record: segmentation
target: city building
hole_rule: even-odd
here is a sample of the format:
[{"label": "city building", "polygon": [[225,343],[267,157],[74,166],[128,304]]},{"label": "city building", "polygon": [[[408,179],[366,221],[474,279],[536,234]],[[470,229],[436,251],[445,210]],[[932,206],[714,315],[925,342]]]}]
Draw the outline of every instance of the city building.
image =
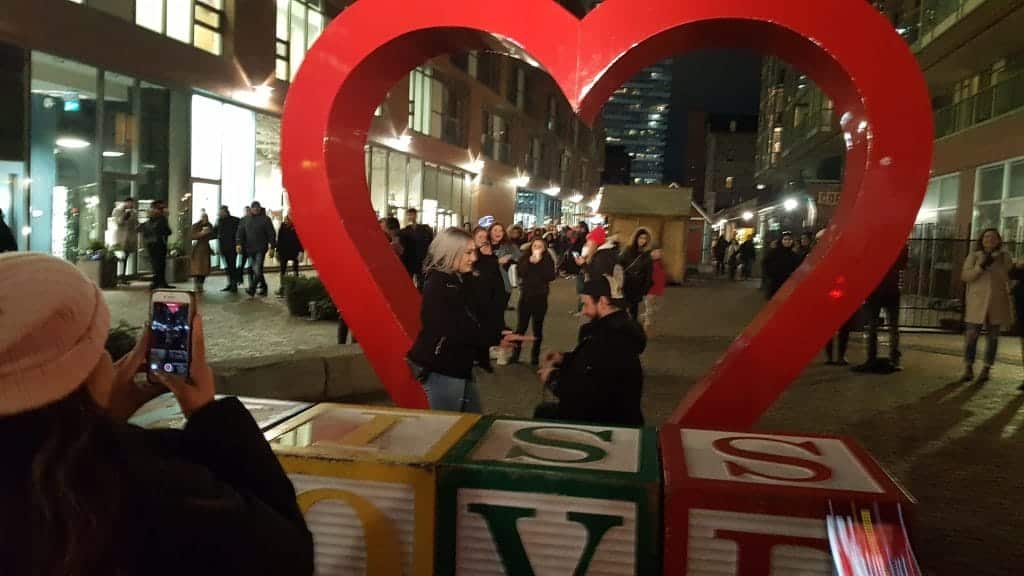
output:
[{"label": "city building", "polygon": [[[892,0],[872,3],[887,16],[915,53],[931,91],[935,122],[935,140],[930,184],[912,236],[910,268],[905,276],[905,292],[916,295],[933,307],[960,297],[961,286],[958,271],[970,240],[987,228],[998,228],[1018,258],[1024,246],[1024,131],[1024,34],[1024,0]],[[806,76],[771,57],[763,62],[757,178],[779,201],[796,200],[819,204],[837,203],[843,171],[844,149],[832,103]],[[823,210],[811,227],[824,225]]]},{"label": "city building", "polygon": [[665,168],[665,151],[668,128],[672,83],[671,60],[645,69],[616,90],[603,109],[602,120],[607,144],[623,145],[631,159],[630,174],[633,184],[650,184],[663,183]]},{"label": "city building", "polygon": [[701,159],[705,166],[704,197],[704,208],[710,214],[734,206],[757,196],[754,174],[758,119],[757,116],[713,115],[709,116],[705,128],[705,152]]},{"label": "city building", "polygon": [[[1024,193],[1024,139],[1020,138],[1024,121],[1024,38],[1018,32],[1024,24],[1024,0],[927,0],[920,2],[902,1],[876,2],[916,54],[933,95],[936,135],[932,169],[933,177],[917,223],[938,228],[945,237],[969,237],[988,227],[999,227],[1009,241],[1024,238],[1024,199],[1018,204],[1013,200]],[[766,58],[763,64],[760,125],[758,135],[758,181],[782,195],[805,193],[808,181],[840,182],[842,174],[844,149],[832,103],[808,78],[775,58]]]},{"label": "city building", "polygon": [[[0,128],[0,206],[24,250],[48,252],[74,259],[81,250],[113,242],[109,217],[116,202],[129,195],[139,200],[143,211],[155,199],[169,204],[173,246],[188,252],[183,232],[204,211],[214,219],[219,206],[226,205],[236,214],[256,199],[279,221],[289,209],[280,169],[280,115],[289,85],[311,44],[349,2],[328,0],[34,0],[6,3],[0,15],[0,96],[5,116]],[[366,148],[367,180],[374,209],[380,217],[417,207],[424,222],[439,227],[472,224],[483,215],[532,225],[553,222],[573,223],[587,212],[586,201],[598,190],[604,135],[579,123],[551,78],[528,62],[485,51],[440,57],[423,64],[394,86],[375,113]],[[145,272],[148,264],[140,254],[138,269]],[[569,6],[580,15],[582,6]]]}]

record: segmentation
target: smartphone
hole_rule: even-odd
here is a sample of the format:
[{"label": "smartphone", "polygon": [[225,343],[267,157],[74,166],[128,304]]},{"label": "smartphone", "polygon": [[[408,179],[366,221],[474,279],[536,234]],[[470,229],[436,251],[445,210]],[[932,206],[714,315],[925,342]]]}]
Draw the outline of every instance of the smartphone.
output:
[{"label": "smartphone", "polygon": [[576,251],[572,251],[571,253],[574,258],[580,258],[581,256],[580,252]]},{"label": "smartphone", "polygon": [[195,311],[195,298],[193,293],[185,291],[154,291],[151,298],[150,337],[148,356],[148,372],[179,376],[185,379],[190,375],[192,328]]}]

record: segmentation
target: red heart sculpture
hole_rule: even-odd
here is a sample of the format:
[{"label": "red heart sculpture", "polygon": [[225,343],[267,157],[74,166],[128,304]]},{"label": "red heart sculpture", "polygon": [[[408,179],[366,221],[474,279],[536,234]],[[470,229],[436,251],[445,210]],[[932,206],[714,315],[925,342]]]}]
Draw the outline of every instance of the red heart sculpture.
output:
[{"label": "red heart sculpture", "polygon": [[799,269],[676,410],[672,420],[687,426],[741,429],[752,426],[876,286],[906,241],[922,201],[928,177],[934,135],[929,95],[915,57],[881,14],[862,0],[797,0],[607,0],[581,21],[551,0],[518,0],[514,2],[361,0],[343,12],[312,47],[291,88],[284,113],[281,158],[296,225],[325,284],[395,402],[404,407],[426,407],[425,396],[403,360],[419,328],[419,296],[383,238],[371,206],[365,176],[364,151],[372,112],[389,89],[414,67],[437,55],[494,45],[496,39],[519,46],[537,60],[556,81],[583,120],[591,123],[614,90],[641,68],[677,54],[701,48],[744,48],[779,56],[808,74],[833,99],[847,143],[847,165],[841,204],[821,241]]}]

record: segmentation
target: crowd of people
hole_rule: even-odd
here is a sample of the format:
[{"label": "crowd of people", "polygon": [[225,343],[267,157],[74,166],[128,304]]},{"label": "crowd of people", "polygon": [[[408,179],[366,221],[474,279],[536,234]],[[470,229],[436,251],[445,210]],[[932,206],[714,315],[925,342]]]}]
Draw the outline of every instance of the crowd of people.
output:
[{"label": "crowd of people", "polygon": [[[408,363],[426,392],[431,408],[460,411],[481,411],[473,370],[492,371],[508,355],[512,363],[520,363],[523,347],[530,345],[530,362],[543,385],[558,401],[537,406],[537,417],[635,425],[644,422],[640,405],[644,377],[639,359],[648,339],[643,324],[651,326],[656,297],[664,290],[665,274],[650,231],[639,227],[623,250],[617,236],[609,236],[604,227],[542,228],[527,230],[518,225],[508,228],[492,219],[483,219],[471,232],[453,227],[442,231],[428,244],[423,264],[422,329],[408,355]],[[580,316],[584,319],[574,351],[561,352],[543,349],[545,323],[549,306],[550,284],[560,276],[577,278]],[[511,327],[505,318],[514,293],[518,291],[517,322]],[[415,244],[405,243],[400,250],[417,249]],[[407,243],[415,237],[407,226]],[[641,315],[641,306],[646,302],[646,314]]]}]

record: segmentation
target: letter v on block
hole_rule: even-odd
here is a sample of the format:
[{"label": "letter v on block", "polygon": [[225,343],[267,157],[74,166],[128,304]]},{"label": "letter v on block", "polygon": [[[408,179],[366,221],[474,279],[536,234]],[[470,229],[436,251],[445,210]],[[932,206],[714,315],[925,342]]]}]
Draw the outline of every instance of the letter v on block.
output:
[{"label": "letter v on block", "polygon": [[[536,510],[528,508],[475,503],[469,505],[469,511],[481,515],[484,519],[489,529],[506,573],[524,576],[534,576],[534,572],[518,528],[518,520],[535,517]],[[623,518],[618,516],[575,512],[567,512],[567,519],[583,526],[587,534],[583,549],[572,575],[579,576],[586,574],[600,542],[611,528],[623,525]]]}]

